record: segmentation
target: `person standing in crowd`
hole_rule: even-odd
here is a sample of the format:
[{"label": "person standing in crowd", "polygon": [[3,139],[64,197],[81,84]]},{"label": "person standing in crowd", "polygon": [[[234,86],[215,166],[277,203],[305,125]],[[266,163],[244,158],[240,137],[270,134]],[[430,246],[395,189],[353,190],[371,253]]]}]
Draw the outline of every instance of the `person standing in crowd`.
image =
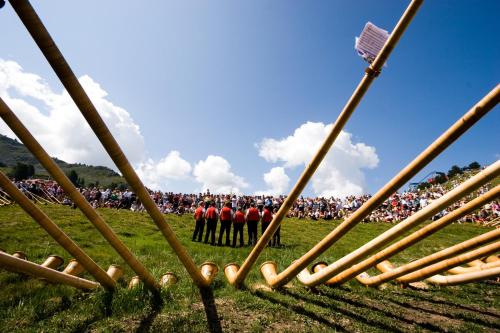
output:
[{"label": "person standing in crowd", "polygon": [[[262,236],[271,222],[273,218],[273,216],[271,212],[271,207],[267,206],[265,206],[262,213],[262,221],[261,228]],[[271,242],[270,240],[268,245],[271,246]]]},{"label": "person standing in crowd", "polygon": [[[280,231],[281,225],[280,225],[275,232],[272,239],[272,247],[279,247],[281,246],[280,239]],[[273,212],[272,219],[274,219],[277,213],[278,209],[274,208]]]},{"label": "person standing in crowd", "polygon": [[236,195],[233,195],[231,200],[231,204],[233,212],[235,213],[237,209],[237,206],[238,200]]},{"label": "person standing in crowd", "polygon": [[226,201],[220,212],[220,218],[221,226],[218,241],[218,246],[222,246],[222,241],[224,233],[225,231],[226,235],[226,239],[225,246],[230,246],[230,232],[231,228],[232,216],[233,213],[231,207],[231,201]]},{"label": "person standing in crowd", "polygon": [[192,237],[192,241],[198,240],[196,241],[201,242],[204,229],[205,225],[205,219],[204,215],[205,211],[204,206],[205,205],[203,201],[200,201],[199,206],[195,211],[194,215],[195,223],[195,229]]},{"label": "person standing in crowd", "polygon": [[245,216],[247,222],[248,234],[249,239],[248,240],[248,245],[251,246],[256,244],[257,240],[257,225],[260,218],[260,214],[258,210],[255,206],[255,202],[251,202],[250,206],[251,207],[247,209]]},{"label": "person standing in crowd", "polygon": [[262,213],[264,204],[263,200],[259,197],[259,199],[257,201],[257,206],[259,213]]},{"label": "person standing in crowd", "polygon": [[237,234],[238,235],[239,233],[239,239],[240,247],[244,246],[243,233],[243,231],[245,223],[245,216],[242,211],[242,207],[238,207],[233,220],[233,238],[232,247],[236,247]]},{"label": "person standing in crowd", "polygon": [[205,215],[207,222],[207,230],[205,236],[204,243],[208,243],[209,234],[211,238],[211,245],[214,246],[215,244],[215,236],[217,224],[218,217],[218,213],[216,208],[215,207],[215,202],[211,201],[209,208],[206,210]]}]

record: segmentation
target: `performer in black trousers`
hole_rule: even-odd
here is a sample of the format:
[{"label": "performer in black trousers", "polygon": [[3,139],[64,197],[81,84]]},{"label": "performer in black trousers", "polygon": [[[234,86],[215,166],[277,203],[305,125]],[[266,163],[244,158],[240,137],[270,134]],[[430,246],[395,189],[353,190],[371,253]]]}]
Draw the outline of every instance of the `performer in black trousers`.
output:
[{"label": "performer in black trousers", "polygon": [[245,216],[242,211],[242,207],[238,207],[238,208],[234,216],[233,223],[233,238],[232,247],[236,247],[237,236],[239,233],[239,239],[240,247],[244,246],[243,234],[243,230],[245,223]]},{"label": "performer in black trousers", "polygon": [[207,231],[205,235],[204,243],[208,243],[209,234],[211,237],[211,245],[215,245],[215,235],[217,226],[218,214],[217,210],[215,207],[215,203],[212,201],[209,208],[206,210],[205,217],[207,221]]}]

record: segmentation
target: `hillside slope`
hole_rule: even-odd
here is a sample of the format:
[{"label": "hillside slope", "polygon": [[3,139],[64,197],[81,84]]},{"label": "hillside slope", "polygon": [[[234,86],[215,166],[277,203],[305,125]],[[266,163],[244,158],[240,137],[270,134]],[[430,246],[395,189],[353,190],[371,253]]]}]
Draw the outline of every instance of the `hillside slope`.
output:
[{"label": "hillside slope", "polygon": [[[212,261],[220,268],[209,294],[202,294],[194,287],[188,274],[147,214],[111,209],[98,210],[124,243],[151,272],[157,280],[167,271],[173,272],[179,279],[178,283],[162,293],[163,305],[154,305],[141,289],[126,290],[127,283],[135,274],[106,242],[79,211],[66,206],[42,205],[42,209],[92,257],[104,270],[111,264],[119,264],[125,269],[125,278],[117,292],[111,297],[103,292],[83,292],[69,287],[51,284],[0,270],[0,332],[207,332],[209,319],[214,331],[235,332],[392,332],[418,331],[486,332],[500,330],[500,285],[493,281],[473,283],[464,286],[442,287],[429,286],[428,290],[403,289],[396,283],[389,283],[380,289],[365,287],[355,281],[333,288],[322,286],[312,289],[305,288],[295,279],[283,290],[271,291],[266,287],[257,267],[265,261],[272,260],[278,262],[280,272],[337,226],[341,221],[307,221],[295,219],[285,219],[281,230],[284,246],[280,248],[267,248],[258,259],[245,282],[245,288],[236,291],[227,281],[222,271],[223,266],[231,261],[242,263],[250,251],[249,247],[237,248],[213,246],[191,241],[194,222],[192,216],[166,216],[167,221],[196,263]],[[0,247],[9,253],[24,251],[33,262],[42,263],[49,254],[59,254],[67,262],[72,258],[16,205],[0,207]],[[471,224],[453,224],[396,256],[393,263],[401,264],[424,256],[493,229]],[[389,228],[390,224],[373,223],[358,225],[318,259],[331,263],[352,251]],[[83,277],[93,279],[86,272]]]},{"label": "hillside slope", "polygon": [[[3,165],[2,171],[7,172],[18,163],[30,164],[35,167],[35,173],[37,177],[49,177],[47,172],[23,144],[16,140],[0,134],[0,165]],[[73,164],[54,158],[54,159],[64,172],[67,173],[72,170],[76,171],[79,177],[84,179],[86,184],[94,184],[98,183],[103,186],[106,186],[112,183],[118,184],[126,182],[116,171],[104,166],[93,166],[79,163]]]}]

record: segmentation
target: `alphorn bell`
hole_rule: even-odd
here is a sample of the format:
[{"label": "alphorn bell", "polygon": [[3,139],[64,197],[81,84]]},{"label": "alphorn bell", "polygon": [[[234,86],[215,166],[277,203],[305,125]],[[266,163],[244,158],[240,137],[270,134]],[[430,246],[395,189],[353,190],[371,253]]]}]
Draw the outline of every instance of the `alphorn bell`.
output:
[{"label": "alphorn bell", "polygon": [[211,262],[204,262],[204,263],[200,265],[201,274],[203,275],[209,285],[210,285],[216,276],[219,270],[218,266],[215,263]]},{"label": "alphorn bell", "polygon": [[139,276],[133,276],[128,285],[128,289],[134,289],[138,287],[140,283],[140,279]]},{"label": "alphorn bell", "polygon": [[275,276],[277,271],[277,266],[275,262],[271,261],[267,261],[263,263],[262,263],[260,267],[260,271],[263,277],[265,278],[271,276]]},{"label": "alphorn bell", "polygon": [[166,288],[171,286],[178,282],[178,278],[177,277],[174,273],[170,272],[167,272],[162,276],[160,280],[160,284],[161,286]]},{"label": "alphorn bell", "polygon": [[485,260],[486,263],[497,262],[495,261],[500,261],[500,258],[499,257],[495,255],[490,255],[492,256],[488,256]]},{"label": "alphorn bell", "polygon": [[123,276],[123,270],[119,265],[115,265],[114,264],[110,265],[106,273],[116,282]]},{"label": "alphorn bell", "polygon": [[12,256],[20,259],[27,260],[27,257],[25,253],[21,251],[17,251],[13,253]]},{"label": "alphorn bell", "polygon": [[85,270],[83,266],[75,259],[71,259],[67,266],[66,267],[63,271],[63,273],[70,275],[77,276],[81,275]]},{"label": "alphorn bell", "polygon": [[55,255],[51,255],[40,265],[47,268],[56,269],[64,263],[64,259],[59,256]]},{"label": "alphorn bell", "polygon": [[311,267],[311,271],[314,273],[315,273],[328,266],[327,262],[321,261],[316,263]]},{"label": "alphorn bell", "polygon": [[235,280],[238,274],[240,267],[237,263],[229,263],[225,265],[223,271],[228,280],[233,281]]}]

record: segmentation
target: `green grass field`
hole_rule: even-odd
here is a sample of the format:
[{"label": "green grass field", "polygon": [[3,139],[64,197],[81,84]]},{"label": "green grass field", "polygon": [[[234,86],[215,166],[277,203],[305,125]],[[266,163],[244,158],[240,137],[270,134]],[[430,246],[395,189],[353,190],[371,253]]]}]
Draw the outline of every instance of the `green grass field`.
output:
[{"label": "green grass field", "polygon": [[[67,332],[151,331],[200,332],[221,330],[232,332],[290,331],[294,332],[335,331],[491,331],[500,331],[500,290],[498,282],[489,281],[462,286],[444,287],[431,287],[426,290],[403,289],[392,282],[379,290],[363,287],[354,280],[338,288],[321,286],[313,290],[303,288],[296,279],[285,289],[278,291],[267,290],[257,267],[266,260],[275,260],[281,270],[308,250],[334,228],[339,222],[316,222],[300,220],[286,220],[281,230],[284,247],[265,249],[241,290],[236,290],[228,284],[222,272],[218,273],[211,292],[200,294],[158,230],[146,214],[104,209],[98,210],[120,237],[157,278],[167,271],[173,271],[180,279],[179,283],[162,293],[163,304],[157,306],[142,288],[130,291],[126,289],[126,284],[134,274],[79,211],[64,206],[39,206],[99,264],[105,269],[112,263],[124,266],[126,282],[112,295],[103,291],[85,292],[64,286],[54,285],[0,270],[0,332],[20,331]],[[41,263],[49,254],[57,254],[68,260],[72,258],[17,206],[0,207],[0,247],[11,253],[17,250],[25,251],[31,261]],[[221,267],[230,262],[242,263],[249,252],[249,248],[215,247],[190,241],[195,221],[190,217],[166,216],[168,221],[197,264],[211,260]],[[484,227],[459,224],[450,226],[394,258],[394,262],[401,263],[418,258],[487,231]],[[390,227],[384,224],[360,224],[318,259],[331,263]]]}]

